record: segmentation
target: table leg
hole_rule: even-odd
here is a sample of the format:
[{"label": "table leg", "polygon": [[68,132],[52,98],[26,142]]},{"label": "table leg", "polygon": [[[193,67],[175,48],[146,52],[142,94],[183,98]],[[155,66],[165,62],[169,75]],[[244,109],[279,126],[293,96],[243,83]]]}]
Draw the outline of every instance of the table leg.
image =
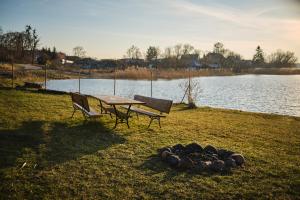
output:
[{"label": "table leg", "polygon": [[127,115],[126,118],[126,120],[128,128],[130,128],[129,125],[129,116],[131,105],[131,103],[128,107],[126,115]]},{"label": "table leg", "polygon": [[117,110],[115,105],[113,105],[114,111],[115,111],[115,115],[116,119],[115,120],[115,124],[114,129],[115,129],[118,123],[118,115]]},{"label": "table leg", "polygon": [[103,107],[102,102],[103,101],[99,100],[101,111],[101,115],[103,112]]}]

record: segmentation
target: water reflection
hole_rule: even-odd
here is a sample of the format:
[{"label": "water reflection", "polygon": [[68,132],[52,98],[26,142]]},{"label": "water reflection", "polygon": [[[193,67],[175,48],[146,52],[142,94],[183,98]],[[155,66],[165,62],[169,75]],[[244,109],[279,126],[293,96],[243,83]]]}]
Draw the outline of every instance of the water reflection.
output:
[{"label": "water reflection", "polygon": [[[257,112],[275,113],[287,115],[300,116],[300,75],[241,75],[243,76],[209,77],[200,77],[192,79],[200,83],[202,91],[196,105],[234,109]],[[176,102],[180,101],[184,94],[183,89],[179,87],[179,84],[185,81],[183,78],[176,80],[161,80],[153,81],[153,97],[172,99]],[[150,81],[144,80],[117,80],[116,91],[116,95],[128,97],[132,98],[134,94],[138,94],[150,96]],[[81,92],[87,94],[102,94],[113,95],[113,80],[105,79],[81,79]],[[52,80],[48,81],[47,86],[50,89],[65,91],[78,91],[78,80]]]}]

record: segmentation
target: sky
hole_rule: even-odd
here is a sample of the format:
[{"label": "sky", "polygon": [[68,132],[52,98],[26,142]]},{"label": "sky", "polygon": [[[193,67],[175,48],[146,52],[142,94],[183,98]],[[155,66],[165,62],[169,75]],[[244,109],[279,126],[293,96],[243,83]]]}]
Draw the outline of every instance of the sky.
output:
[{"label": "sky", "polygon": [[88,56],[100,59],[109,58],[122,58],[131,45],[135,45],[145,52],[149,46],[159,46],[162,52],[166,47],[170,47],[180,43],[188,43],[203,51],[212,51],[214,43],[219,42],[223,43],[225,47],[242,55],[244,59],[251,59],[258,44],[267,55],[279,49],[293,51],[300,60],[300,0],[175,0],[43,0],[0,0],[0,25],[4,32],[11,31],[21,31],[25,29],[25,25],[29,24],[36,28],[41,40],[40,47],[51,47],[55,46],[57,50],[72,55],[72,49],[76,46],[82,46],[86,51]]}]

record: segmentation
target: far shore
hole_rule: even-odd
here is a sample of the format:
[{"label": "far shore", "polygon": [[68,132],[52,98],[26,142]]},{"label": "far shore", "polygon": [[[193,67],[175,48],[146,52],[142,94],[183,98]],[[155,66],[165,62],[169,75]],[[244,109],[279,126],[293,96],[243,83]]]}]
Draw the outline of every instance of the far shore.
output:
[{"label": "far shore", "polygon": [[[300,68],[247,68],[239,70],[226,69],[222,68],[218,69],[203,69],[197,70],[175,69],[155,69],[143,68],[129,67],[123,70],[121,69],[113,70],[115,69],[80,69],[80,78],[107,79],[113,79],[144,80],[148,80],[167,79],[165,80],[179,79],[191,77],[220,76],[229,76],[253,74],[262,75],[296,75],[300,74]],[[14,64],[14,80],[15,84],[22,84],[25,82],[41,82],[45,80],[45,71],[43,66],[32,66],[21,64]],[[77,79],[79,76],[79,70],[73,67],[67,67],[61,68],[57,67],[47,68],[47,80],[56,79],[54,80],[63,79]],[[0,86],[6,86],[11,85],[11,65],[7,64],[0,64]]]}]

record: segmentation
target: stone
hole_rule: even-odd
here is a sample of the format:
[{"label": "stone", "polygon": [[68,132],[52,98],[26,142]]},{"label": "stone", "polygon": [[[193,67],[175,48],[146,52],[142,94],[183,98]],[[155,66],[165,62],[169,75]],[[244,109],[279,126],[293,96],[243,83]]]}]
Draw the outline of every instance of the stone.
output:
[{"label": "stone", "polygon": [[235,153],[231,155],[230,158],[234,159],[237,165],[240,166],[244,164],[245,162],[245,158],[240,154]]},{"label": "stone", "polygon": [[217,154],[218,153],[216,148],[215,147],[211,145],[207,145],[204,149],[204,152],[210,154]]},{"label": "stone", "polygon": [[166,160],[168,164],[172,167],[177,167],[178,166],[180,161],[181,161],[179,157],[176,155],[170,155],[166,157]]},{"label": "stone", "polygon": [[184,152],[185,148],[182,144],[177,144],[172,147],[172,152],[176,154],[180,154]]},{"label": "stone", "polygon": [[200,163],[203,169],[204,170],[205,170],[209,169],[212,164],[212,162],[210,161],[201,161],[201,163]]},{"label": "stone", "polygon": [[161,158],[164,160],[166,160],[167,157],[173,154],[169,151],[167,150],[163,151],[161,154]]},{"label": "stone", "polygon": [[217,154],[212,154],[211,157],[212,160],[218,160],[219,159]]},{"label": "stone", "polygon": [[171,147],[163,147],[165,148],[158,149],[159,156],[160,154],[161,156],[162,152],[167,151],[172,152],[172,151]]},{"label": "stone", "polygon": [[194,167],[194,163],[190,158],[186,157],[185,157],[181,159],[179,163],[178,167],[182,169],[192,169]]},{"label": "stone", "polygon": [[221,172],[225,169],[225,165],[224,161],[220,160],[215,160],[215,162],[214,160],[210,166],[210,169],[216,172]]},{"label": "stone", "polygon": [[235,160],[231,158],[227,158],[224,162],[225,162],[225,166],[228,168],[233,168],[237,166]]},{"label": "stone", "polygon": [[199,144],[195,143],[191,143],[185,146],[185,153],[187,154],[196,153],[200,153],[204,150],[203,149]]},{"label": "stone", "polygon": [[221,159],[226,160],[224,159],[228,158],[233,154],[235,153],[232,151],[227,150],[223,149],[219,149],[218,151],[218,155]]}]

